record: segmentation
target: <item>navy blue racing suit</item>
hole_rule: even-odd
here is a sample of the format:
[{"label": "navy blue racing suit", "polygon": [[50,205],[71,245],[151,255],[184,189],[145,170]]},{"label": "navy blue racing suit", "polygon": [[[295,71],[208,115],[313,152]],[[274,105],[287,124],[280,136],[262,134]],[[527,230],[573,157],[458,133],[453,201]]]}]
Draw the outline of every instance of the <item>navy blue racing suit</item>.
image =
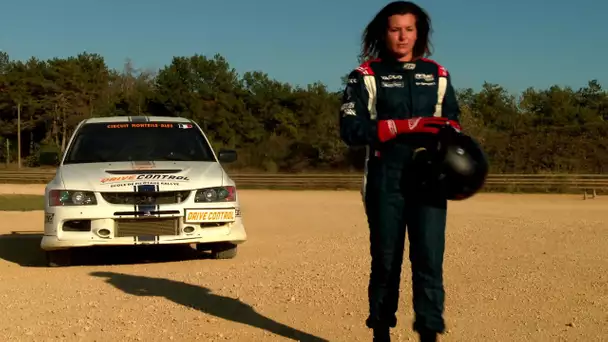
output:
[{"label": "navy blue racing suit", "polygon": [[411,63],[377,59],[364,63],[350,73],[343,97],[340,112],[340,136],[348,146],[366,146],[367,150],[362,194],[370,231],[371,272],[368,291],[369,297],[369,316],[365,322],[368,327],[395,327],[406,229],[409,239],[409,256],[412,271],[413,305],[415,316],[413,327],[414,331],[431,331],[441,333],[445,331],[444,314],[443,262],[445,239],[447,200],[440,187],[432,184],[422,185],[420,172],[415,163],[414,153],[436,142],[433,135],[416,133],[404,134],[386,142],[380,142],[377,136],[377,120],[440,116],[459,123],[459,105],[447,70],[436,62],[422,58]]}]

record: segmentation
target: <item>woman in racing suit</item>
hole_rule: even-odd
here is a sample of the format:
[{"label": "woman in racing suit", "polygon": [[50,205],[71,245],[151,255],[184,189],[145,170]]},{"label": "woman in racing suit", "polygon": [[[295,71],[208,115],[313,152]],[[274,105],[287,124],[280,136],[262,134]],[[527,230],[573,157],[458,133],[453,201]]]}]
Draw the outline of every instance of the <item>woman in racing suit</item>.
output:
[{"label": "woman in racing suit", "polygon": [[421,341],[434,341],[445,329],[443,316],[444,302],[443,269],[447,200],[440,187],[431,182],[422,183],[425,171],[417,167],[417,158],[436,142],[440,125],[451,125],[456,131],[460,129],[458,122],[460,110],[448,71],[436,62],[426,58],[429,53],[431,21],[423,9],[411,2],[397,1],[386,5],[368,25],[363,35],[362,50],[365,62],[350,73],[343,97],[340,113],[340,136],[348,146],[366,146],[367,152],[362,193],[370,231],[371,272],[368,291],[369,299],[369,315],[365,324],[373,329],[374,341],[390,341],[390,327],[395,327],[405,235],[407,229],[412,276],[414,320],[413,329],[418,332]]}]

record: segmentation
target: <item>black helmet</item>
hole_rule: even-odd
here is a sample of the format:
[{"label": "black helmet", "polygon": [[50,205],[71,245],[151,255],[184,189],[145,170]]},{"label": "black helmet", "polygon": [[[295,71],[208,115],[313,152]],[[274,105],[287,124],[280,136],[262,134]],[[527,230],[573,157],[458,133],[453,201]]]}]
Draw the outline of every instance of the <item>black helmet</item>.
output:
[{"label": "black helmet", "polygon": [[478,142],[472,137],[461,132],[457,131],[450,126],[443,127],[439,134],[439,138],[437,159],[435,160],[439,179],[446,191],[447,199],[452,200],[464,200],[476,194],[484,185],[489,171],[489,164],[486,155]]},{"label": "black helmet", "polygon": [[433,138],[430,144],[416,149],[413,156],[414,162],[414,167],[412,171],[420,189],[431,191],[439,190],[444,193],[448,200],[463,200],[472,196],[482,188],[487,177],[489,167],[487,158],[479,143],[471,137],[454,129],[450,126],[441,127],[439,134]]}]

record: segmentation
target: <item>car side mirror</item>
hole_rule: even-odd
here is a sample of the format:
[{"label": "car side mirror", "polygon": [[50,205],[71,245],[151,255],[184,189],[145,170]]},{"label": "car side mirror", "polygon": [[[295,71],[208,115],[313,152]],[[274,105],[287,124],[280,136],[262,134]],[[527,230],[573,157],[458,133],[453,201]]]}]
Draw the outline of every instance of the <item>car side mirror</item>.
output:
[{"label": "car side mirror", "polygon": [[219,161],[225,163],[231,163],[236,161],[237,159],[237,153],[235,150],[221,149],[220,150],[218,156]]},{"label": "car side mirror", "polygon": [[50,151],[46,151],[48,152],[41,152],[39,155],[39,161],[40,165],[51,166],[55,166],[59,164],[59,153]]}]

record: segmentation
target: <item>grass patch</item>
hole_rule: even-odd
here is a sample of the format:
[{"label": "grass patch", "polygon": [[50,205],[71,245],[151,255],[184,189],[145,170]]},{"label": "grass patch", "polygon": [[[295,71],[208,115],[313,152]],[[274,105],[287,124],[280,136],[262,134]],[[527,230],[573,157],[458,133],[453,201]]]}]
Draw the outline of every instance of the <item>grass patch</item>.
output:
[{"label": "grass patch", "polygon": [[6,194],[4,195],[0,195],[0,211],[25,211],[44,210],[44,195],[12,195]]}]

